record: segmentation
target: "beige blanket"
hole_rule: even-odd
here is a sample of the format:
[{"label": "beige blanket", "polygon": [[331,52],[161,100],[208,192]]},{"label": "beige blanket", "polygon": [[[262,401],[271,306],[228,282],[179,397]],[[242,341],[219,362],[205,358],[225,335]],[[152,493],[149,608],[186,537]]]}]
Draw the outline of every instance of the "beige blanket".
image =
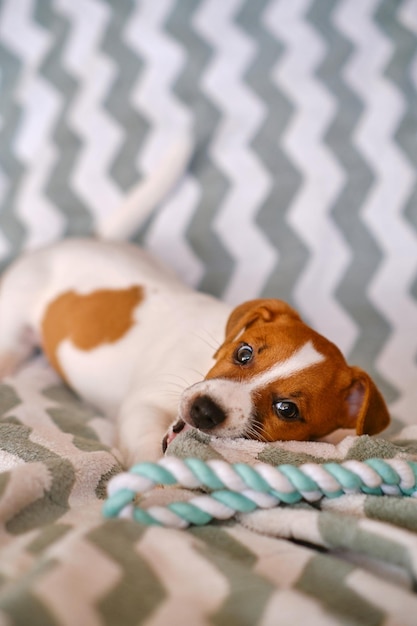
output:
[{"label": "beige blanket", "polygon": [[[73,397],[40,358],[0,388],[0,506],[1,536],[0,573],[0,625],[59,625],[78,626],[146,624],[150,626],[213,624],[241,625],[312,624],[415,624],[417,612],[416,586],[417,570],[417,500],[382,496],[349,495],[312,505],[305,502],[237,516],[233,520],[182,531],[144,526],[129,520],[104,520],[101,512],[108,479],[122,469],[112,446],[112,425]],[[417,428],[410,427],[394,440],[348,436],[335,443],[271,443],[216,441],[189,431],[174,441],[169,452],[183,457],[224,458],[230,461],[252,462],[256,459],[275,464],[311,461],[399,457],[417,459]],[[153,490],[147,503],[162,503],[196,494],[174,488]]]}]

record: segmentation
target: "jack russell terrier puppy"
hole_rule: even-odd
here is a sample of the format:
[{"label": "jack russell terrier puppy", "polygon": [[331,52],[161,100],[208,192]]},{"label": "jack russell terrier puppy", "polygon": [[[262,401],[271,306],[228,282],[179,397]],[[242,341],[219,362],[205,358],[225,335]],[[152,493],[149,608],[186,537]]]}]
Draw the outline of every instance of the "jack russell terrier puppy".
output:
[{"label": "jack russell terrier puppy", "polygon": [[[162,454],[161,441],[166,447],[185,424],[217,437],[245,437],[267,442],[279,440],[317,440],[340,428],[355,428],[358,434],[376,434],[388,425],[389,417],[385,402],[368,374],[359,368],[349,366],[336,346],[306,325],[292,308],[280,300],[262,299],[246,302],[234,309],[214,298],[191,290],[137,246],[112,242],[70,239],[20,257],[3,275],[0,291],[0,375],[8,375],[29,356],[34,346],[40,345],[62,378],[83,398],[117,420],[118,444],[127,465],[144,460],[155,460]],[[179,398],[178,388],[185,389]]]}]

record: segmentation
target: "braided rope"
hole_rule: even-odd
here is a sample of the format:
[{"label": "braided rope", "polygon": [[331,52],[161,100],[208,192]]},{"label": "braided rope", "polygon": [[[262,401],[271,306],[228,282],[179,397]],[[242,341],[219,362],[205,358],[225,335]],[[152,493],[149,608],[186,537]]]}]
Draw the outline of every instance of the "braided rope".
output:
[{"label": "braided rope", "polygon": [[[302,500],[314,502],[324,497],[334,498],[347,494],[357,494],[417,497],[417,462],[394,459],[385,460],[373,458],[363,462],[349,460],[339,463],[330,462],[322,464],[308,463],[298,466],[286,464],[275,467],[264,463],[258,463],[253,466],[241,463],[231,464],[221,460],[202,461],[193,457],[183,460],[173,457],[166,457],[155,463],[141,463],[132,467],[129,472],[116,475],[108,482],[108,498],[103,507],[103,515],[108,518],[119,517],[133,519],[142,523],[178,528],[185,528],[190,525],[206,525],[214,519],[224,520],[232,518],[238,512],[248,513],[258,509],[270,509],[282,503],[293,504]],[[174,502],[166,506],[154,506],[144,509],[134,505],[135,497],[152,489],[157,485],[178,486],[190,489],[203,488],[209,490],[209,494],[199,495],[186,502]]]}]

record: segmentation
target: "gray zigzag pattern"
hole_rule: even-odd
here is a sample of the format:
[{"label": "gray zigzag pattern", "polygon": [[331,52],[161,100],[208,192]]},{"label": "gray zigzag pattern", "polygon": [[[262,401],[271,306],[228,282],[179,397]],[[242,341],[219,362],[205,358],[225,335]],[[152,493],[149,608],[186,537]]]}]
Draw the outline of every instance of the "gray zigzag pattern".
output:
[{"label": "gray zigzag pattern", "polygon": [[[0,167],[7,180],[8,189],[0,213],[0,228],[5,237],[9,240],[15,250],[21,250],[25,235],[25,230],[15,214],[15,200],[24,171],[24,167],[18,161],[12,150],[13,140],[21,118],[21,110],[14,100],[15,89],[19,76],[20,62],[13,54],[2,45],[0,45],[0,56],[2,60],[1,70],[2,90],[2,96],[0,100],[0,118],[2,122],[0,133],[0,141],[3,148],[0,152]],[[0,266],[1,270],[6,262],[4,259]]]},{"label": "gray zigzag pattern", "polygon": [[[156,612],[156,607],[159,607],[168,593],[148,563],[137,549],[132,551],[132,545],[138,546],[141,538],[149,531],[145,527],[139,524],[132,524],[125,520],[116,520],[111,525],[106,524],[93,529],[86,535],[86,539],[99,550],[108,554],[120,574],[116,582],[104,597],[97,600],[97,610],[101,623],[109,625],[118,624],[133,625],[133,623],[144,623]],[[140,586],[134,587],[140,595],[140,616],[136,606],[137,594],[132,592],[132,585],[135,581],[147,581],[148,589],[152,589],[152,593],[141,593]],[[132,616],[136,614],[135,622],[132,621]]]},{"label": "gray zigzag pattern", "polygon": [[[395,45],[394,55],[386,69],[386,74],[404,94],[407,108],[396,133],[395,138],[408,158],[411,164],[417,164],[417,95],[415,87],[411,80],[412,63],[417,53],[416,39],[414,34],[409,32],[398,19],[399,7],[387,1],[376,13],[375,18],[381,28]],[[417,180],[408,202],[404,209],[403,215],[417,232]],[[411,289],[413,294],[417,299],[417,275]]]},{"label": "gray zigzag pattern", "polygon": [[[117,10],[117,20],[111,19],[109,23],[109,27],[103,39],[102,49],[118,67],[118,74],[105,102],[103,103],[107,110],[117,121],[120,126],[125,132],[124,141],[118,154],[114,155],[114,162],[109,173],[117,182],[122,189],[127,191],[130,187],[137,183],[140,175],[135,166],[138,153],[149,128],[148,122],[141,116],[139,112],[130,105],[132,87],[135,83],[143,67],[143,60],[130,50],[122,40],[124,30],[132,13],[133,6],[131,0],[119,0]],[[112,0],[106,0],[107,4],[112,7]]]},{"label": "gray zigzag pattern", "polygon": [[[221,114],[201,89],[201,80],[212,59],[213,51],[193,27],[193,17],[204,2],[203,0],[197,3],[192,0],[186,0],[176,5],[166,24],[166,31],[178,40],[188,53],[183,71],[173,88],[174,93],[193,111],[196,148],[190,167],[191,172],[199,182],[201,193],[201,199],[187,231],[188,241],[204,264],[206,271],[200,284],[202,290],[219,296],[225,288],[233,270],[233,262],[225,248],[212,229],[212,223],[216,212],[229,187],[229,183],[210,158],[209,149],[213,134],[221,118]],[[184,5],[188,5],[188,10],[184,10]]]},{"label": "gray zigzag pattern", "polygon": [[56,13],[51,2],[47,0],[37,4],[34,18],[43,26],[49,30],[53,28],[54,43],[40,68],[40,72],[57,90],[63,97],[63,104],[53,137],[58,149],[58,158],[56,164],[51,170],[48,183],[45,189],[45,193],[57,209],[65,215],[67,220],[67,227],[65,235],[70,236],[91,232],[91,216],[83,202],[76,194],[71,185],[71,175],[82,147],[82,142],[69,127],[67,123],[68,112],[76,95],[78,86],[74,78],[67,73],[61,63],[63,49],[70,34],[71,24],[65,17]]},{"label": "gray zigzag pattern", "polygon": [[[328,49],[326,57],[316,74],[338,101],[338,109],[332,123],[323,139],[327,144],[343,167],[346,178],[345,184],[332,210],[332,216],[349,244],[353,254],[344,276],[340,276],[340,283],[336,291],[337,298],[355,321],[360,332],[349,356],[351,362],[359,362],[369,370],[390,398],[396,393],[372,366],[389,333],[389,326],[366,296],[367,287],[381,260],[381,254],[370,232],[362,221],[360,215],[361,206],[368,193],[373,181],[373,174],[352,141],[354,131],[364,111],[362,103],[343,79],[343,70],[353,53],[353,47],[334,26],[333,18],[338,2],[332,2],[332,9],[320,2],[315,2],[307,16],[326,43]],[[366,336],[367,355],[363,355],[363,341]],[[358,294],[362,294],[359,302]]]},{"label": "gray zigzag pattern", "polygon": [[296,237],[286,221],[286,213],[301,182],[300,174],[288,159],[280,146],[280,139],[292,114],[293,107],[286,98],[271,81],[271,74],[283,50],[282,44],[269,34],[262,24],[263,15],[270,2],[266,0],[256,3],[248,2],[236,21],[257,44],[258,48],[254,63],[248,70],[245,78],[247,83],[268,108],[267,116],[251,146],[269,171],[273,181],[271,192],[263,207],[260,207],[257,221],[279,252],[279,262],[265,285],[264,296],[278,297],[291,302],[293,287],[308,257],[304,244]]},{"label": "gray zigzag pattern", "polygon": [[[398,19],[398,14],[400,7],[388,0],[385,0],[375,14],[375,20],[395,46],[392,57],[384,73],[397,87],[402,93],[404,97],[404,103],[407,107],[402,118],[394,137],[408,158],[410,164],[417,165],[417,95],[410,78],[412,62],[417,52],[416,37],[405,28]],[[413,190],[408,201],[403,210],[403,215],[408,221],[411,227],[417,232],[417,181],[415,181]],[[417,274],[410,289],[415,298],[417,298]],[[400,4],[404,4],[404,0]]]}]

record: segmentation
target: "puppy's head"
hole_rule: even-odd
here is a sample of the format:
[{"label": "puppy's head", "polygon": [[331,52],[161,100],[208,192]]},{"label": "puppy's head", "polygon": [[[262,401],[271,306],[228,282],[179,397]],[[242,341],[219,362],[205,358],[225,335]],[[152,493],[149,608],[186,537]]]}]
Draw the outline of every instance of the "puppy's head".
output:
[{"label": "puppy's head", "polygon": [[185,422],[205,432],[222,437],[245,437],[265,441],[288,440],[311,440],[320,438],[339,428],[356,428],[357,434],[376,434],[388,425],[389,415],[383,398],[368,374],[357,367],[350,367],[336,346],[307,326],[293,309],[280,300],[253,300],[238,306],[231,314],[227,324],[225,341],[215,354],[216,363],[204,380],[190,387],[184,392],[180,406],[180,418]]}]

